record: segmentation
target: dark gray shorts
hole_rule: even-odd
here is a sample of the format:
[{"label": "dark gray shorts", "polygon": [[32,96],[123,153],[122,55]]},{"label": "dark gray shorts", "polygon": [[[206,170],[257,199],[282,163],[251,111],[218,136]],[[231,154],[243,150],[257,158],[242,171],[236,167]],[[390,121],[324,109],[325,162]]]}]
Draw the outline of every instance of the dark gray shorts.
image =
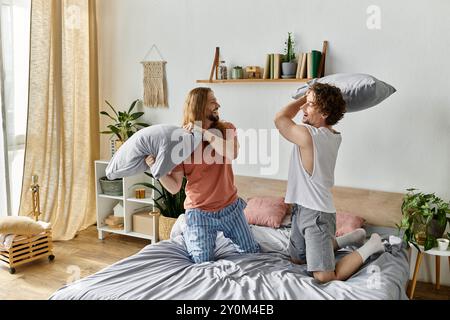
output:
[{"label": "dark gray shorts", "polygon": [[298,260],[306,261],[308,272],[331,271],[335,271],[335,260],[333,244],[333,239],[335,238],[336,226],[336,213],[327,213],[306,208],[295,204],[292,213],[292,223],[289,250],[291,258]]}]

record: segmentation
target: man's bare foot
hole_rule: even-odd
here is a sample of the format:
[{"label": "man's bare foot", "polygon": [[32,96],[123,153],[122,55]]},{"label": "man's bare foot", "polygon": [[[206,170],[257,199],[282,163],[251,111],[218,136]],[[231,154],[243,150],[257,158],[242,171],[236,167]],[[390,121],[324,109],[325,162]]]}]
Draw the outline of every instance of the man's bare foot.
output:
[{"label": "man's bare foot", "polygon": [[306,264],[306,261],[302,260],[298,260],[298,259],[291,258],[290,261],[295,264],[299,265],[303,265]]}]

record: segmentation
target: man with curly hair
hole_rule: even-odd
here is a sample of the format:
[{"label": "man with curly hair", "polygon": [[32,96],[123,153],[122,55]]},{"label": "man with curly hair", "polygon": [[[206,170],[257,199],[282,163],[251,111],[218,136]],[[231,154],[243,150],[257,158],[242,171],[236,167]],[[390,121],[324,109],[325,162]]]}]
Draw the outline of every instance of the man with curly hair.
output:
[{"label": "man with curly hair", "polygon": [[[375,234],[363,245],[366,236],[365,229],[358,229],[341,237],[335,238],[336,226],[336,210],[333,203],[332,188],[334,184],[334,171],[339,148],[342,140],[341,134],[332,128],[344,117],[346,110],[346,104],[339,88],[326,84],[316,83],[311,86],[306,95],[290,103],[276,115],[275,124],[283,137],[294,144],[290,164],[285,202],[293,204],[292,225],[289,249],[292,262],[296,264],[307,264],[307,272],[320,282],[325,283],[334,280],[346,280],[355,273],[372,254],[384,251],[384,246],[379,235]],[[354,245],[360,248],[345,256],[336,265],[334,251],[350,245]],[[302,124],[296,124],[293,120],[301,110],[303,113]]]}]

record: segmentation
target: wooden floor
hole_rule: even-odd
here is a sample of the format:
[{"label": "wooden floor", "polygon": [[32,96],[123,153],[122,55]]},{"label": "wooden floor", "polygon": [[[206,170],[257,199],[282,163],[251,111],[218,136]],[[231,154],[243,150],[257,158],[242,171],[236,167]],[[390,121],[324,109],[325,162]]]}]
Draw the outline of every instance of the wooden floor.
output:
[{"label": "wooden floor", "polygon": [[[0,300],[42,300],[47,299],[58,289],[68,283],[80,277],[82,278],[94,273],[120,260],[135,254],[151,242],[150,241],[131,237],[110,234],[103,240],[98,240],[96,227],[94,226],[79,233],[77,237],[71,241],[54,243],[54,251],[56,258],[54,263],[44,259],[18,267],[16,275],[10,275],[7,268],[0,263]],[[256,195],[278,195],[284,193],[285,183],[277,181],[261,183],[255,183],[254,178],[237,177],[236,183],[243,199]],[[441,286],[440,290],[435,290],[432,284],[417,282],[415,294],[415,299],[427,299],[450,300],[450,287]]]},{"label": "wooden floor", "polygon": [[[439,290],[436,290],[435,285],[430,283],[417,282],[416,289],[414,295],[414,300],[450,300],[450,287],[448,286],[441,286]],[[408,289],[409,291],[409,287],[408,285]]]},{"label": "wooden floor", "polygon": [[0,267],[0,300],[26,300],[30,299],[35,300],[39,300],[48,299],[56,290],[79,277],[83,278],[100,270],[122,259],[130,256],[136,253],[150,243],[150,241],[136,238],[113,234],[107,236],[105,240],[98,240],[97,235],[97,228],[93,226],[82,232],[73,240],[65,242],[54,242],[54,248],[55,260],[51,263],[45,258],[32,263],[17,267],[16,275],[9,275],[8,268],[1,264]]}]

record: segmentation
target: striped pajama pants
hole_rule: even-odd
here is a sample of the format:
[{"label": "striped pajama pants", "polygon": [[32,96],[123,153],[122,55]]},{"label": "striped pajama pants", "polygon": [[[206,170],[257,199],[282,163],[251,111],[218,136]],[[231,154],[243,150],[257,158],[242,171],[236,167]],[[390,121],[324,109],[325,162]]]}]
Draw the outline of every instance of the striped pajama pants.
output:
[{"label": "striped pajama pants", "polygon": [[217,232],[222,231],[225,237],[229,239],[238,246],[241,253],[255,253],[259,252],[259,245],[255,240],[245,217],[244,210],[246,204],[240,197],[235,202],[224,208],[216,212],[209,212],[198,209],[186,209],[186,228],[184,232],[184,236],[188,252],[195,263],[200,263],[210,261],[214,261],[214,254]]}]

